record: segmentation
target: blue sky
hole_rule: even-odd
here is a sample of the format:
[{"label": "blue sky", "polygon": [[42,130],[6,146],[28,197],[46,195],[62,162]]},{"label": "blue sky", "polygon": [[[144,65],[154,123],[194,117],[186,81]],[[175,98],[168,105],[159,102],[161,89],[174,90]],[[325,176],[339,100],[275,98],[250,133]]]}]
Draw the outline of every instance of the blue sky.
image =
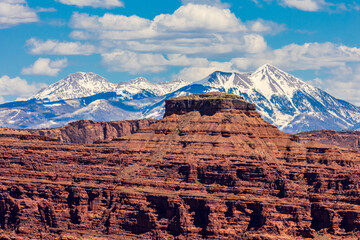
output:
[{"label": "blue sky", "polygon": [[78,71],[90,71],[103,76],[112,82],[116,83],[142,76],[154,82],[182,78],[193,81],[202,79],[215,70],[244,72],[252,71],[266,63],[272,64],[326,91],[335,96],[360,106],[360,16],[360,5],[359,1],[310,0],[168,0],[0,0],[0,102],[27,98],[42,88]]}]

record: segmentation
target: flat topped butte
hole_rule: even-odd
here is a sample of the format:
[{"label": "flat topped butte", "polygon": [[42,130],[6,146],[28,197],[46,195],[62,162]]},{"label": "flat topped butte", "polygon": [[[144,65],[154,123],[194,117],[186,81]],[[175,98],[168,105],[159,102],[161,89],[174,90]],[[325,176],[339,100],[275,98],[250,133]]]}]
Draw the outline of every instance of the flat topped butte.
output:
[{"label": "flat topped butte", "polygon": [[255,104],[250,103],[244,100],[242,96],[237,95],[228,93],[215,92],[205,93],[206,94],[183,96],[169,99],[165,101],[165,113],[164,117],[169,116],[173,114],[177,114],[179,115],[194,111],[198,111],[202,115],[214,115],[215,113],[230,110],[255,111],[256,109]]}]

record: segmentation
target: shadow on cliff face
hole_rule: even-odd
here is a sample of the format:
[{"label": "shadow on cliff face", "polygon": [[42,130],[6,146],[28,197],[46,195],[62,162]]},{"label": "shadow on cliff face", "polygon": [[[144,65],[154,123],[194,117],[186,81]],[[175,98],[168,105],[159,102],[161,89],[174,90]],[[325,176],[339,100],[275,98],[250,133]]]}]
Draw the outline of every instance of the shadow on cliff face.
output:
[{"label": "shadow on cliff face", "polygon": [[1,229],[9,229],[17,231],[20,223],[20,219],[19,217],[20,213],[20,209],[18,205],[8,194],[4,193],[0,193],[0,225]]},{"label": "shadow on cliff face", "polygon": [[203,238],[205,238],[208,234],[207,228],[209,223],[209,219],[210,209],[207,205],[205,200],[200,199],[184,198],[185,203],[190,206],[189,211],[189,212],[193,214],[193,218],[194,224],[195,226],[200,228],[201,229],[199,233],[200,233]]}]

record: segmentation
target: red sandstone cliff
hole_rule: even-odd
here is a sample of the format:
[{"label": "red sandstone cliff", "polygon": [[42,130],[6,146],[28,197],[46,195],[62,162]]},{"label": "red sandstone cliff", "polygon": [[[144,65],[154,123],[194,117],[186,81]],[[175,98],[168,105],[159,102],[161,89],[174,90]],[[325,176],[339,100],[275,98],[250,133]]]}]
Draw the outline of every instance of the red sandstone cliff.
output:
[{"label": "red sandstone cliff", "polygon": [[360,227],[359,187],[360,179],[360,153],[314,142],[303,144],[297,142],[295,137],[281,132],[275,127],[264,121],[254,109],[253,105],[236,96],[227,94],[209,94],[174,99],[166,103],[166,117],[132,135],[119,138],[112,142],[90,145],[74,145],[38,139],[27,139],[15,134],[0,134],[0,232],[9,236],[31,239],[199,239],[300,239],[305,238],[358,239]]},{"label": "red sandstone cliff", "polygon": [[304,142],[315,141],[325,144],[332,144],[341,147],[355,150],[360,151],[360,132],[358,131],[340,131],[325,130],[321,131],[318,131],[306,132],[295,135],[299,138],[299,142],[306,143]]},{"label": "red sandstone cliff", "polygon": [[110,141],[115,138],[129,135],[134,133],[140,128],[146,127],[158,120],[152,119],[142,119],[140,120],[133,120],[117,121],[103,122],[88,120],[83,120],[72,122],[67,125],[63,127],[59,128],[44,130],[30,130],[29,132],[34,135],[38,135],[45,136],[55,139],[61,142],[68,143],[78,143],[89,144],[100,141]]}]

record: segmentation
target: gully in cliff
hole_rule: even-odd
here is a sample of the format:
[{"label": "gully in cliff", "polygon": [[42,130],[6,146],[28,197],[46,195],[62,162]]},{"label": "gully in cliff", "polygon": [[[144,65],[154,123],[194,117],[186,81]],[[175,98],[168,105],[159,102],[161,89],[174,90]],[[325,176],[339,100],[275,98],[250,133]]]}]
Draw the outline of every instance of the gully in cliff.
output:
[{"label": "gully in cliff", "polygon": [[261,118],[254,105],[235,95],[222,93],[209,93],[170,99],[166,101],[166,112],[164,118],[131,134],[107,143],[76,145],[47,141],[40,138],[21,138],[15,134],[0,135],[0,233],[15,238],[82,239],[86,238],[105,239],[293,239],[313,238],[354,239],[359,238],[360,224],[360,210],[359,206],[360,190],[360,171],[359,167],[360,153],[314,142],[298,143],[295,137],[282,132]]}]

